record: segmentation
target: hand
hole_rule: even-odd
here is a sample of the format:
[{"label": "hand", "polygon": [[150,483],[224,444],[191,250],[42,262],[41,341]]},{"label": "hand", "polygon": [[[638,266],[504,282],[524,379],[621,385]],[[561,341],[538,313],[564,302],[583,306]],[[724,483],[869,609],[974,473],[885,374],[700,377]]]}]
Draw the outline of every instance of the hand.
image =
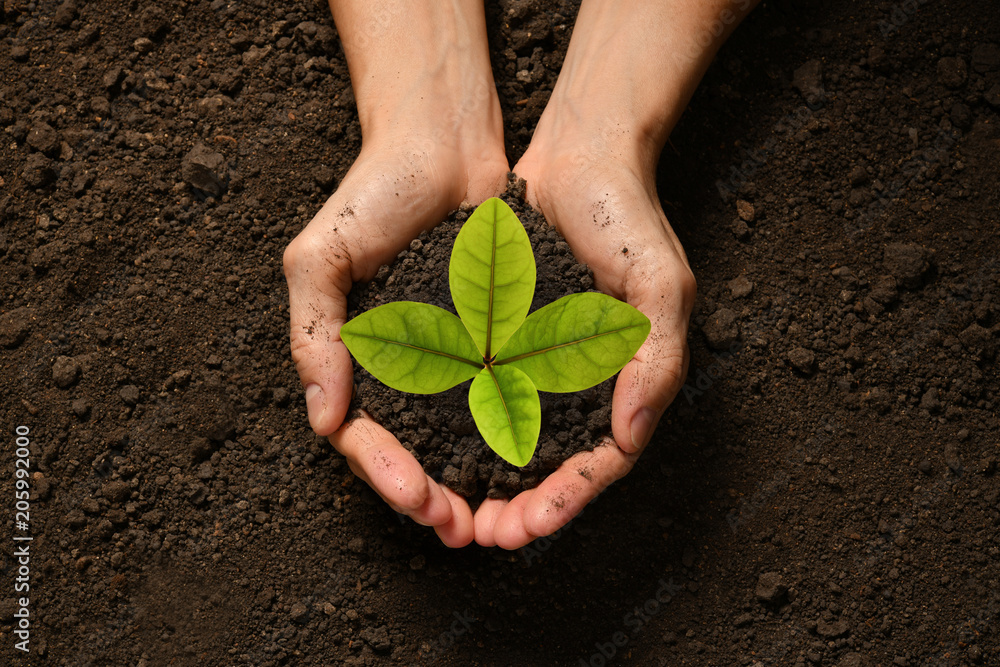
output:
[{"label": "hand", "polygon": [[612,435],[592,451],[570,457],[536,489],[525,491],[509,501],[486,499],[475,515],[476,541],[485,546],[497,545],[511,550],[564,526],[598,494],[630,470],[648,442],[659,418],[682,386],[688,363],[686,340],[688,323],[695,296],[695,282],[683,251],[660,206],[650,174],[644,178],[593,139],[559,143],[567,152],[544,155],[530,147],[514,171],[527,180],[529,199],[564,236],[579,260],[592,268],[597,288],[633,305],[649,317],[652,325],[650,336],[617,378],[612,406]]},{"label": "hand", "polygon": [[651,335],[617,379],[612,406],[612,436],[592,451],[569,458],[536,489],[523,492],[510,501],[486,500],[474,516],[477,543],[515,549],[564,525],[593,498],[632,468],[661,416],[682,385],[688,366],[686,334],[697,287],[684,253],[660,206],[655,183],[656,163],[665,141],[722,40],[754,3],[748,0],[735,7],[731,0],[685,3],[672,0],[638,8],[612,0],[583,0],[561,73],[527,151],[514,169],[527,182],[529,201],[564,235],[578,260],[593,268],[596,287],[631,304],[651,318]]},{"label": "hand", "polygon": [[[392,507],[424,525],[433,526],[446,545],[463,546],[473,540],[473,513],[463,498],[429,478],[414,457],[389,433],[363,413],[343,423],[353,394],[352,358],[338,335],[346,317],[347,294],[355,282],[371,279],[382,264],[389,263],[421,232],[434,226],[464,202],[476,204],[504,190],[508,166],[504,151],[499,107],[489,66],[482,3],[464,3],[458,16],[440,17],[434,13],[455,11],[453,6],[432,4],[418,11],[408,5],[393,5],[373,19],[368,1],[343,0],[332,6],[351,70],[363,133],[363,150],[334,194],[284,253],[284,269],[290,292],[291,352],[305,390],[310,426],[345,456],[351,469]],[[445,59],[452,63],[447,67],[429,66]],[[442,30],[459,33],[452,39]]]}]

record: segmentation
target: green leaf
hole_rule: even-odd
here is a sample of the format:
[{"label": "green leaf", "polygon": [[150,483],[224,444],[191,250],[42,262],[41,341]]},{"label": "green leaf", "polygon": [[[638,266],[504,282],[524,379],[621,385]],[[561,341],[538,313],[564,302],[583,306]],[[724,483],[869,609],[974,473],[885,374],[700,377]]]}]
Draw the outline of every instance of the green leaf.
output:
[{"label": "green leaf", "polygon": [[509,206],[500,199],[492,198],[480,205],[464,224],[455,241],[449,267],[449,280],[452,298],[456,309],[484,358],[488,360],[499,350],[523,321],[530,307],[535,284],[536,272],[532,249],[526,232]]},{"label": "green leaf", "polygon": [[501,367],[517,367],[530,377],[539,391],[554,392],[579,391],[593,386],[617,373],[634,355],[649,334],[651,326],[649,319],[635,308],[605,294],[590,292],[566,296],[532,313],[500,352],[495,363]]},{"label": "green leaf", "polygon": [[428,394],[441,392],[475,376],[483,366],[482,360],[461,320],[453,314],[439,307],[423,303],[402,301],[386,304],[365,312],[343,325],[340,334],[343,341],[357,361],[381,382],[397,390],[420,394]]},{"label": "green leaf", "polygon": [[541,413],[539,396],[530,378],[513,366],[500,367],[485,367],[473,380],[469,393],[469,406],[478,429],[488,445],[502,458],[512,464],[520,467],[526,465],[531,458],[536,447],[541,425]]}]

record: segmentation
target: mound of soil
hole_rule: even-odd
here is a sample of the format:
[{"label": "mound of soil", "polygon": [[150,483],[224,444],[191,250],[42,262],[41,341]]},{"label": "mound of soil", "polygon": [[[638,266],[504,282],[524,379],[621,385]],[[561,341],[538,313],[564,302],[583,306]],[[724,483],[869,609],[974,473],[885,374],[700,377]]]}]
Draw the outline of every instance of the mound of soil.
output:
[{"label": "mound of soil", "polygon": [[[436,395],[416,395],[397,391],[385,386],[356,364],[356,393],[352,407],[365,409],[418,458],[427,473],[477,504],[483,497],[508,498],[535,485],[574,453],[592,450],[602,437],[610,436],[611,401],[614,377],[586,391],[567,394],[540,393],[542,426],[535,454],[526,466],[519,468],[504,461],[489,448],[477,430],[468,406],[469,381]],[[429,303],[455,313],[448,282],[448,268],[454,240],[471,211],[460,209],[431,231],[423,233],[391,266],[383,266],[372,282],[352,289],[348,316],[352,317],[383,304],[404,300]],[[510,185],[503,197],[524,225],[534,250],[537,277],[531,312],[566,295],[587,291],[594,285],[589,268],[576,262],[565,240],[542,216],[524,204],[524,180]]]},{"label": "mound of soil", "polygon": [[[723,48],[661,156],[658,192],[699,279],[688,382],[633,471],[560,532],[513,553],[477,547],[445,550],[430,530],[401,520],[308,428],[303,394],[290,359],[282,251],[334,189],[360,150],[360,132],[345,63],[326,4],[302,0],[4,1],[0,13],[0,405],[4,537],[0,541],[0,663],[15,665],[705,665],[947,666],[1000,664],[1000,370],[1000,238],[1000,15],[989,2],[764,2]],[[579,4],[574,0],[490,0],[490,45],[512,164],[523,152],[560,67]],[[16,436],[28,430],[31,494],[28,520],[15,517]],[[30,654],[14,648],[22,596],[29,599]],[[14,552],[29,544],[29,564]]]}]

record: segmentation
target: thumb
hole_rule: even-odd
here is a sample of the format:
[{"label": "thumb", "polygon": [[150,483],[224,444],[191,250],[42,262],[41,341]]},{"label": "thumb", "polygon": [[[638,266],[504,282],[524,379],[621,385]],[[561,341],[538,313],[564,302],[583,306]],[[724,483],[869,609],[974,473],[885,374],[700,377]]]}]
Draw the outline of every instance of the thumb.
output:
[{"label": "thumb", "polygon": [[351,258],[345,244],[339,244],[308,226],[286,249],[283,258],[284,271],[289,290],[291,354],[304,388],[310,425],[318,435],[325,436],[335,431],[344,420],[353,394],[353,370],[350,354],[340,338],[340,329],[346,319],[347,295],[351,287]]},{"label": "thumb", "polygon": [[651,320],[651,332],[634,357],[621,371],[616,382],[612,405],[612,430],[616,442],[623,451],[629,454],[640,452],[648,443],[661,416],[680,390],[687,372],[688,354],[686,341],[688,322],[694,298],[694,279],[686,265],[678,264],[672,269],[664,268],[654,273],[655,278],[641,286],[635,294],[627,294],[627,300]]}]

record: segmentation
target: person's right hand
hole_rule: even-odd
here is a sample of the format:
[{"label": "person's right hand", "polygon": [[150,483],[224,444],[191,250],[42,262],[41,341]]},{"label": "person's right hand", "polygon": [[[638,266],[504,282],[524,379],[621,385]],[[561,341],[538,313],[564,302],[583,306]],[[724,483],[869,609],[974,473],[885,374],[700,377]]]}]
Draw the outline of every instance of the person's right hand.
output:
[{"label": "person's right hand", "polygon": [[419,233],[436,225],[465,201],[476,203],[503,190],[508,169],[502,154],[472,180],[451,149],[425,151],[428,145],[391,145],[375,150],[364,150],[335,193],[284,253],[284,267],[290,295],[291,353],[305,390],[310,423],[316,434],[331,436],[331,443],[345,456],[352,470],[384,498],[395,510],[408,515],[420,524],[435,526],[445,544],[456,545],[471,540],[472,517],[465,500],[431,480],[411,454],[394,437],[365,415],[344,423],[353,392],[353,360],[339,336],[347,314],[347,295],[354,282],[370,280],[381,265],[390,263]]},{"label": "person's right hand", "polygon": [[364,413],[345,420],[354,389],[352,359],[339,334],[347,314],[347,295],[354,282],[369,280],[424,230],[430,229],[463,203],[476,204],[503,191],[508,171],[499,106],[489,64],[482,3],[464,3],[460,8],[435,4],[423,6],[390,5],[375,16],[368,0],[346,0],[331,4],[351,70],[363,136],[362,152],[330,199],[284,252],[284,268],[290,295],[291,352],[304,388],[311,427],[345,456],[353,472],[369,484],[392,508],[434,528],[448,546],[464,546],[474,538],[472,513],[464,499],[432,480],[399,441]]}]

